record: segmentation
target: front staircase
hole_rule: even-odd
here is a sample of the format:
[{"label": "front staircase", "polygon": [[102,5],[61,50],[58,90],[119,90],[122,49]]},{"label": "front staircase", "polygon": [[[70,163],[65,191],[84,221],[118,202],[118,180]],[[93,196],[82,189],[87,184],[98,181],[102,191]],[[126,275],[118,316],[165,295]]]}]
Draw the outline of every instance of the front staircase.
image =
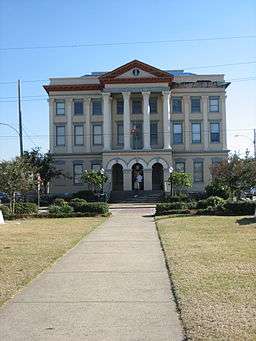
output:
[{"label": "front staircase", "polygon": [[109,202],[112,203],[157,203],[163,196],[163,191],[157,190],[154,190],[150,191],[140,191],[137,193],[134,191],[113,191],[111,192]]}]

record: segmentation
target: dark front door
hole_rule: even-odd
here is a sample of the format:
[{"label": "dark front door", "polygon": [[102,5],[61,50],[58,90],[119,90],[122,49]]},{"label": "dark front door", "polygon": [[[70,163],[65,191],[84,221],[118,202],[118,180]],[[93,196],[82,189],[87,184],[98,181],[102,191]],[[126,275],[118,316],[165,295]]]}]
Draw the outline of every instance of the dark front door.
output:
[{"label": "dark front door", "polygon": [[[143,190],[144,188],[144,181],[143,166],[139,163],[137,163],[132,166],[132,190],[138,189],[139,190]],[[140,176],[139,188],[136,188],[137,185],[134,183],[138,181],[138,176]]]},{"label": "dark front door", "polygon": [[155,163],[152,167],[152,189],[155,190],[162,190],[164,185],[164,179],[163,168],[162,164],[158,163]]},{"label": "dark front door", "polygon": [[118,164],[114,164],[112,168],[112,190],[115,191],[123,191],[123,169],[122,165]]}]

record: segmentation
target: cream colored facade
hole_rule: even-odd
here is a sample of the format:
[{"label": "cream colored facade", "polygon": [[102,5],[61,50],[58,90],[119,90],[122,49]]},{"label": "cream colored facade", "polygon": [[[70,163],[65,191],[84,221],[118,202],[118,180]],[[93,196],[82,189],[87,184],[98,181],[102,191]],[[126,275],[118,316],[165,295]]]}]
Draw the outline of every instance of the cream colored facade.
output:
[{"label": "cream colored facade", "polygon": [[103,168],[109,179],[106,189],[111,190],[129,191],[133,189],[134,171],[139,169],[143,176],[143,190],[162,189],[169,175],[170,168],[182,167],[193,176],[193,186],[191,191],[201,192],[210,179],[210,168],[213,163],[219,161],[227,156],[226,128],[226,89],[229,83],[224,82],[224,75],[198,75],[185,73],[181,71],[163,71],[138,61],[133,61],[108,73],[96,73],[75,78],[52,78],[45,88],[49,95],[49,114],[50,150],[54,155],[56,167],[64,171],[67,177],[56,179],[51,186],[51,191],[55,193],[68,193],[85,189],[85,185],[79,183],[79,175],[82,170]]}]

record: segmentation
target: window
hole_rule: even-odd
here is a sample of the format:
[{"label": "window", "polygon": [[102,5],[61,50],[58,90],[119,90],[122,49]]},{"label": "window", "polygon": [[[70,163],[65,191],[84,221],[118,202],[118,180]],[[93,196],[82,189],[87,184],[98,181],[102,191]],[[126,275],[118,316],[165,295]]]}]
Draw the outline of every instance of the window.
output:
[{"label": "window", "polygon": [[117,145],[123,145],[124,143],[124,132],[123,125],[122,123],[118,123],[117,126]]},{"label": "window", "polygon": [[176,161],[175,164],[175,169],[177,172],[181,172],[184,173],[185,171],[185,162],[181,161]]},{"label": "window", "polygon": [[82,125],[75,125],[74,128],[74,143],[76,146],[83,145],[84,143],[84,126]]},{"label": "window", "polygon": [[65,101],[63,100],[56,100],[56,115],[65,115]]},{"label": "window", "polygon": [[203,161],[194,161],[194,182],[196,183],[203,182]]},{"label": "window", "polygon": [[173,97],[172,102],[172,112],[175,113],[181,113],[182,111],[182,98],[180,97]]},{"label": "window", "polygon": [[56,146],[65,146],[65,126],[56,126]]},{"label": "window", "polygon": [[139,99],[133,99],[132,102],[132,113],[135,114],[141,114],[142,112],[142,101]]},{"label": "window", "polygon": [[95,115],[102,115],[102,103],[101,99],[93,99],[92,102],[92,114]]},{"label": "window", "polygon": [[[65,174],[65,161],[59,160],[55,160],[54,165],[56,170],[60,172],[61,174]],[[65,186],[66,184],[66,177],[63,175],[61,175],[54,178],[54,185],[57,186]]]},{"label": "window", "polygon": [[150,144],[153,145],[157,145],[158,143],[158,123],[156,122],[151,122],[150,125]]},{"label": "window", "polygon": [[192,123],[191,128],[192,126],[192,143],[201,143],[201,123]]},{"label": "window", "polygon": [[158,109],[157,111],[157,99],[158,98],[154,97],[149,99],[150,113],[157,113]]},{"label": "window", "polygon": [[102,145],[102,125],[100,124],[97,124],[93,125],[93,145]]},{"label": "window", "polygon": [[176,144],[182,144],[183,142],[183,136],[182,127],[182,123],[178,122],[174,122],[173,125],[173,143]]},{"label": "window", "polygon": [[220,141],[220,124],[217,122],[213,123],[210,123],[210,139],[212,143],[219,143]]},{"label": "window", "polygon": [[82,184],[81,177],[82,174],[84,169],[83,163],[77,163],[73,164],[73,181],[75,185],[79,185]]},{"label": "window", "polygon": [[102,167],[101,163],[98,161],[93,161],[91,164],[91,169],[94,171],[100,171]]},{"label": "window", "polygon": [[118,115],[122,115],[124,111],[124,105],[123,100],[119,99],[121,100],[117,100],[116,106],[116,110]]},{"label": "window", "polygon": [[191,97],[191,110],[192,114],[194,112],[201,112],[201,101],[200,97]]},{"label": "window", "polygon": [[209,111],[212,112],[219,112],[219,96],[210,96],[209,99]]},{"label": "window", "polygon": [[83,100],[74,100],[74,115],[83,115],[84,111],[83,108]]}]

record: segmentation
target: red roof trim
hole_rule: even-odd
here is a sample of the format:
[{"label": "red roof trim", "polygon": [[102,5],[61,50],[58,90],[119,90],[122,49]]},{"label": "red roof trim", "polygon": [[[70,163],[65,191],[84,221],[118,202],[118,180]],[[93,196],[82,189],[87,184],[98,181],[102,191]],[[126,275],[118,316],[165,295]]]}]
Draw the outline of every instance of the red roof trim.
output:
[{"label": "red roof trim", "polygon": [[98,90],[102,90],[103,86],[100,84],[73,84],[67,85],[58,84],[54,85],[45,85],[43,86],[44,88],[47,92],[48,93],[51,91],[75,91]]},{"label": "red roof trim", "polygon": [[153,78],[117,78],[119,79],[111,78],[107,78],[103,80],[105,81],[101,83],[108,84],[127,84],[135,83],[133,84],[140,83],[163,83],[163,82],[167,83],[171,83],[172,79],[171,77],[161,77],[157,78],[151,77]]}]

